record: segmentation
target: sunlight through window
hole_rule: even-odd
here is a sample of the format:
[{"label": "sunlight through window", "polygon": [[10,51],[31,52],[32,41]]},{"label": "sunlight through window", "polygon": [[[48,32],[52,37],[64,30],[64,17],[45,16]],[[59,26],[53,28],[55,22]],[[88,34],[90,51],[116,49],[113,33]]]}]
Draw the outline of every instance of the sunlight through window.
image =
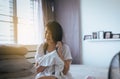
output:
[{"label": "sunlight through window", "polygon": [[[1,25],[0,30],[0,44],[22,44],[27,45],[38,44],[42,42],[43,40],[43,30],[44,32],[43,21],[42,10],[41,1],[37,0],[0,0],[0,27]],[[5,5],[6,4],[8,5]]]}]

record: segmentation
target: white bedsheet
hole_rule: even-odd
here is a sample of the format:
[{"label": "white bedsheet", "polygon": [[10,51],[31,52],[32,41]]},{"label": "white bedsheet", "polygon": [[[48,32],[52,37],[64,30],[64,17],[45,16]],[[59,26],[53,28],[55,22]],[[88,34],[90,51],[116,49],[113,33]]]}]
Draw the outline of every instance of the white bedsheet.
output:
[{"label": "white bedsheet", "polygon": [[92,76],[96,79],[107,79],[108,73],[108,69],[106,68],[93,67],[84,65],[71,65],[70,72],[71,72],[74,79],[84,79],[88,76]]},{"label": "white bedsheet", "polygon": [[[73,65],[72,63],[70,70],[71,73],[74,79],[85,79],[87,75],[88,76],[92,76],[96,79],[107,79],[108,73],[108,69],[106,68],[93,67],[84,65]],[[16,78],[14,79],[34,79],[35,77],[35,75],[32,76],[32,75],[28,77]],[[11,78],[9,79],[13,79],[15,78]]]}]

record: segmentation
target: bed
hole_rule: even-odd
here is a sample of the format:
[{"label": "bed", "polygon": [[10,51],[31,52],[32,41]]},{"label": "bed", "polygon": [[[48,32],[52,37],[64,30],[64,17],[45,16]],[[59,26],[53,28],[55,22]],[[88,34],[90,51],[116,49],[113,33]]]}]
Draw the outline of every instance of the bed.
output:
[{"label": "bed", "polygon": [[93,76],[94,78],[95,79],[107,79],[108,73],[108,68],[92,67],[93,66],[79,65],[71,65],[70,72],[71,72],[74,79],[84,79],[88,76]]},{"label": "bed", "polygon": [[[71,73],[73,77],[73,79],[84,79],[88,76],[93,76],[94,78],[95,79],[107,79],[108,72],[107,74],[108,70],[109,69],[105,68],[94,67],[83,65],[76,65],[72,64],[70,70]],[[34,79],[35,75],[32,75],[30,76],[18,78],[9,78],[12,79]]]},{"label": "bed", "polygon": [[[24,60],[24,62],[22,62],[22,64],[20,64],[20,65],[22,65],[22,66],[19,66],[19,63],[16,62],[17,64],[15,64],[16,66],[23,67],[23,63],[25,65],[26,68],[26,62],[27,62],[27,60],[32,64],[34,64],[34,54],[35,54],[34,52],[27,53],[27,55],[25,57],[23,57],[24,54],[26,54],[27,51],[24,48],[14,48],[13,47],[11,48],[11,47],[3,47],[2,45],[0,48],[1,48],[0,53],[1,55],[0,55],[1,57],[0,58],[0,62],[4,65],[4,64],[7,65],[8,67],[10,66],[10,67],[13,67],[11,65],[13,65],[14,64],[2,63],[4,61],[5,62],[6,61],[6,57],[8,59],[7,61],[10,61],[11,59],[14,59],[14,61],[18,59],[20,59],[21,61]],[[108,69],[106,68],[91,67],[91,66],[86,66],[86,65],[77,65],[77,64],[72,64],[70,68],[70,71],[73,77],[73,79],[85,79],[87,76],[93,76],[95,79],[107,79],[107,75],[108,75]],[[21,77],[19,73],[20,73],[20,72],[16,72],[16,73],[14,73],[15,76],[17,74],[17,76],[20,76],[15,78],[3,78],[1,76],[3,76],[3,75],[0,75],[0,79],[34,79],[35,78],[35,74],[34,73],[30,75],[27,76]],[[20,55],[20,56],[16,56],[16,55],[14,55],[14,53],[16,54],[16,52],[17,52],[18,55]],[[22,74],[21,75],[25,75],[23,71],[21,72]],[[13,50],[11,50],[11,53],[10,53],[10,50],[7,49],[13,49]],[[9,68],[11,72],[12,71],[13,72],[13,70],[11,70],[11,68]],[[1,69],[3,68],[1,67],[2,65],[0,65]],[[29,63],[27,64],[29,66]],[[24,52],[23,49],[24,49]],[[29,70],[29,69],[26,69]],[[18,50],[20,50],[18,51]],[[7,55],[7,54],[9,54]],[[3,56],[3,55],[5,55]],[[26,59],[28,59],[26,60]],[[11,75],[11,73],[10,74]],[[16,51],[15,51],[16,50]],[[2,53],[3,52],[3,53]],[[9,53],[8,52],[9,52]],[[22,56],[21,56],[22,55]],[[9,59],[8,58],[9,58]],[[12,60],[13,61],[13,60]],[[26,61],[26,62],[25,62]],[[15,62],[14,62],[15,63]],[[4,67],[4,66],[3,67]],[[13,68],[14,69],[14,68]],[[20,69],[20,68],[19,68]],[[1,71],[1,70],[0,70]],[[8,71],[8,70],[7,70]],[[18,74],[19,74],[19,75]]]}]

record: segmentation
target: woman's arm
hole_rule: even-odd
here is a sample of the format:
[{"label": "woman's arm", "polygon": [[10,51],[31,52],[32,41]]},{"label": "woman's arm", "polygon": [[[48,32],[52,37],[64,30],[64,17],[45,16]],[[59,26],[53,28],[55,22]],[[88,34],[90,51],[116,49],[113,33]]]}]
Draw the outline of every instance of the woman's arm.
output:
[{"label": "woman's arm", "polygon": [[35,55],[35,66],[37,73],[42,72],[43,72],[46,67],[42,66],[41,67],[38,63],[40,59],[40,57],[42,57],[44,55],[43,50],[43,44],[41,44],[41,45],[37,47],[37,51]]},{"label": "woman's arm", "polygon": [[65,76],[69,70],[71,64],[71,60],[64,60],[63,55],[61,54],[59,54],[59,57],[62,59],[64,63],[64,67],[63,72]]},{"label": "woman's arm", "polygon": [[43,72],[46,67],[44,66],[39,66],[38,62],[35,62],[35,66],[37,73],[42,72]]},{"label": "woman's arm", "polygon": [[63,74],[66,75],[69,70],[71,62],[71,60],[64,60],[64,65]]},{"label": "woman's arm", "polygon": [[71,60],[64,60],[64,56],[62,55],[63,51],[62,53],[63,50],[62,47],[62,43],[60,42],[58,42],[57,45],[58,50],[57,50],[59,57],[63,60],[64,64],[63,74],[66,75],[69,70],[71,62]]},{"label": "woman's arm", "polygon": [[44,66],[41,66],[37,67],[36,71],[37,69],[37,73],[42,72],[43,72],[46,67]]},{"label": "woman's arm", "polygon": [[54,76],[43,76],[38,79],[58,79]]}]

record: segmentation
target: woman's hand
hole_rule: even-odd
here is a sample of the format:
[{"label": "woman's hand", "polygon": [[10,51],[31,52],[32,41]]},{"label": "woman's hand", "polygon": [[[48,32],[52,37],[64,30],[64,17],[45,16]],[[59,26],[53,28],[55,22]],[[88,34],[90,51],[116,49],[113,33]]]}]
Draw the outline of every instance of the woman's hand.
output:
[{"label": "woman's hand", "polygon": [[62,60],[64,59],[62,54],[63,50],[63,46],[61,41],[58,41],[56,45],[57,51],[57,52],[59,56]]},{"label": "woman's hand", "polygon": [[44,66],[40,66],[36,67],[36,69],[37,73],[42,72],[43,72],[46,67]]},{"label": "woman's hand", "polygon": [[62,52],[62,42],[60,41],[58,41],[56,45],[57,50],[58,52]]}]

